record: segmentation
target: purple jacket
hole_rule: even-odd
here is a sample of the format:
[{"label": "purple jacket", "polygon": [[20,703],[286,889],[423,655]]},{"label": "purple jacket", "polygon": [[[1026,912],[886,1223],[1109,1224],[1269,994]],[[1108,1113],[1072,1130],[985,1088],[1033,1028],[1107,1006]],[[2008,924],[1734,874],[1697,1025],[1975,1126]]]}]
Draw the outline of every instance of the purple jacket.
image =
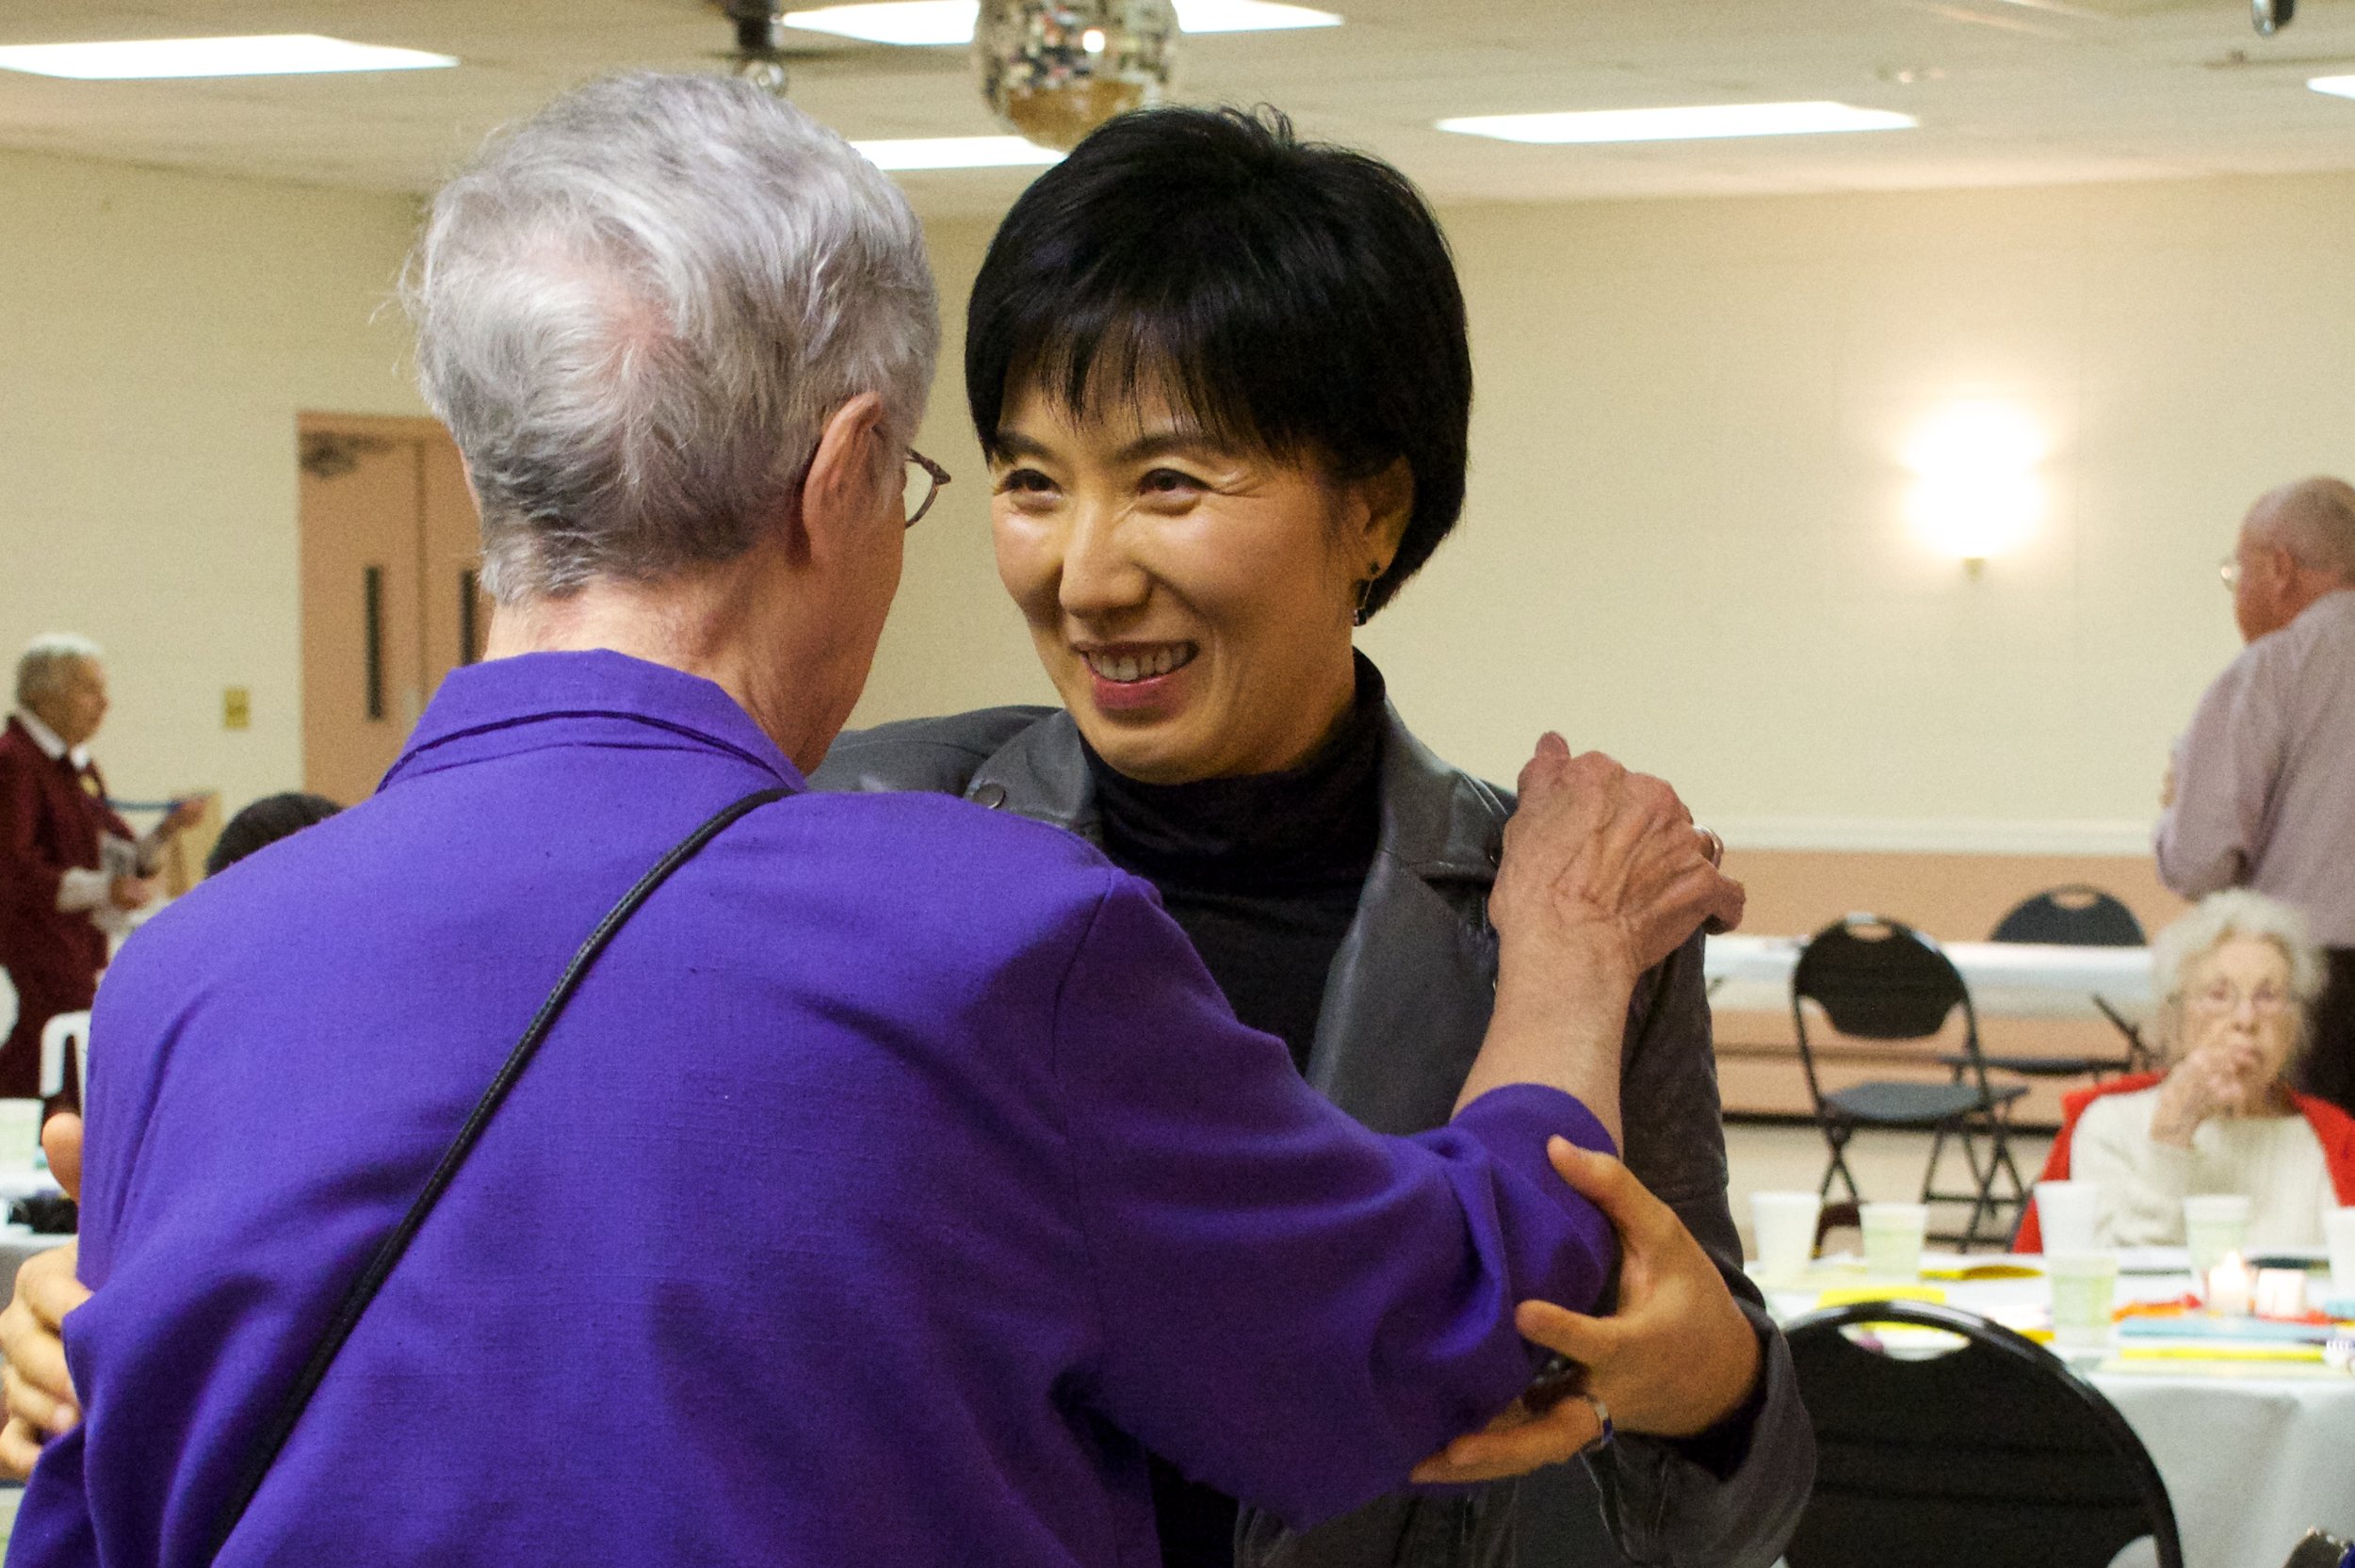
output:
[{"label": "purple jacket", "polygon": [[[1447,1128],[1406,1140],[1370,1134],[1301,1082],[1280,1043],[1242,1028],[1151,893],[1065,832],[937,797],[807,795],[757,810],[667,883],[604,957],[333,1369],[221,1560],[234,1564],[1152,1564],[1156,1551],[1139,1441],[1238,1496],[1306,1523],[1396,1488],[1412,1462],[1505,1404],[1532,1369],[1509,1307],[1529,1294],[1589,1305],[1612,1259],[1609,1227],[1547,1167],[1547,1134],[1609,1146],[1574,1099],[1530,1086],[1490,1093]],[[499,660],[452,674],[374,800],[231,868],[150,924],[120,957],[98,999],[81,1269],[100,1295],[68,1322],[67,1350],[88,1417],[43,1456],[20,1511],[9,1564],[199,1564],[250,1443],[350,1277],[406,1204],[589,927],[670,844],[728,800],[798,776],[716,686],[611,654]]]}]

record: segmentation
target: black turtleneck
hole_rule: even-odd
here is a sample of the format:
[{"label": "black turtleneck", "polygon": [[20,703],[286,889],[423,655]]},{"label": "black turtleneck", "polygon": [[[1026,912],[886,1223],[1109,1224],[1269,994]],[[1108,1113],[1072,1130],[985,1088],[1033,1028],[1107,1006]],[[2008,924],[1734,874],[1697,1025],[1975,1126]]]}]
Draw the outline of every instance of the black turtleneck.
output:
[{"label": "black turtleneck", "polygon": [[1384,683],[1370,662],[1358,659],[1356,697],[1338,730],[1307,763],[1291,771],[1158,786],[1129,779],[1086,750],[1100,816],[1104,852],[1115,865],[1153,883],[1243,1024],[1284,1040],[1297,1067],[1306,1069],[1330,964],[1355,913],[1378,837],[1384,706]]},{"label": "black turtleneck", "polygon": [[[1107,858],[1157,887],[1166,910],[1188,936],[1242,1023],[1285,1041],[1296,1066],[1306,1071],[1330,965],[1352,920],[1377,845],[1384,716],[1384,684],[1370,661],[1358,658],[1356,699],[1337,732],[1307,764],[1291,771],[1160,786],[1129,779],[1087,749]],[[1152,1461],[1153,1494],[1164,1568],[1232,1568],[1235,1500],[1188,1479],[1156,1457]]]}]

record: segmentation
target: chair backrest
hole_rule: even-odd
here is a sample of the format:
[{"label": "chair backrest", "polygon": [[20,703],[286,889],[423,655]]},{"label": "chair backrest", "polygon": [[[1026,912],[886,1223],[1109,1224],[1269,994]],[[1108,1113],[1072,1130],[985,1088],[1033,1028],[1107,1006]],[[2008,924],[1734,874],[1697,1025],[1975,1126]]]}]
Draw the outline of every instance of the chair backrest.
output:
[{"label": "chair backrest", "polygon": [[63,1092],[67,1059],[73,1062],[77,1098],[86,1091],[88,1041],[91,1015],[87,1010],[55,1015],[42,1026],[40,1091],[44,1100]]},{"label": "chair backrest", "polygon": [[2067,884],[2039,894],[2020,903],[2003,917],[1990,938],[1996,942],[2071,946],[2146,946],[2148,939],[2137,918],[2124,903],[2105,892],[2086,884]]},{"label": "chair backrest", "polygon": [[[2140,1440],[2109,1400],[2046,1350],[1973,1313],[1923,1302],[1856,1303],[1807,1315],[1785,1329],[1801,1395],[1814,1427],[1818,1454],[1816,1488],[1785,1555],[1792,1568],[1879,1568],[1892,1563],[1916,1568],[2104,1568],[2127,1543],[2152,1536],[2160,1568],[2182,1568],[2180,1540],[2165,1485]],[[1853,1342],[1842,1330],[1876,1322],[1941,1329],[1966,1342],[1951,1352],[1907,1359]]]},{"label": "chair backrest", "polygon": [[1938,1034],[1956,1007],[1970,1008],[1967,987],[1953,964],[1934,944],[1905,924],[1868,914],[1852,914],[1811,937],[1795,963],[1792,980],[1795,1007],[1801,998],[1817,1001],[1842,1034],[1875,1040],[1913,1040]]}]

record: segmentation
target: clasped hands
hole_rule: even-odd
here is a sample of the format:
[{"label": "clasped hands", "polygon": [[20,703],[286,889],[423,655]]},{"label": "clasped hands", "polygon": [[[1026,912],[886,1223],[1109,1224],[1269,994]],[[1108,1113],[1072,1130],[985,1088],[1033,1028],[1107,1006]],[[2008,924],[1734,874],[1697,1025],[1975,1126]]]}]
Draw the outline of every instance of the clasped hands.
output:
[{"label": "clasped hands", "polygon": [[[1537,1412],[1519,1401],[1483,1431],[1466,1435],[1417,1466],[1411,1479],[1430,1485],[1499,1479],[1570,1459],[1601,1435],[1600,1407],[1617,1431],[1665,1437],[1697,1436],[1739,1408],[1760,1375],[1759,1339],[1715,1266],[1675,1214],[1614,1157],[1581,1150],[1557,1137],[1548,1146],[1555,1172],[1612,1220],[1622,1247],[1618,1301],[1610,1317],[1587,1316],[1538,1300],[1519,1304],[1516,1325],[1526,1338],[1576,1363],[1574,1395]],[[1559,736],[1548,734],[1520,775],[1520,804],[1507,829],[1504,862],[1490,898],[1490,913],[1519,983],[1535,972],[1553,994],[1618,981],[1622,986],[1676,952],[1700,925],[1728,930],[1740,921],[1746,894],[1716,865],[1719,841],[1697,827],[1672,787],[1595,752],[1573,756]],[[1616,1127],[1618,1021],[1606,1030],[1615,1049],[1596,1086],[1612,1104],[1588,1107]]]},{"label": "clasped hands", "polygon": [[[1555,1138],[1548,1151],[1556,1172],[1610,1218],[1620,1238],[1621,1260],[1617,1306],[1610,1317],[1586,1316],[1543,1301],[1523,1301],[1516,1311],[1517,1325],[1526,1339],[1571,1359],[1584,1368],[1576,1389],[1606,1407],[1616,1431],[1670,1438],[1697,1436],[1739,1408],[1761,1375],[1759,1340],[1718,1269],[1671,1209],[1652,1194],[1618,1160]],[[1518,1402],[1485,1430],[1460,1437],[1416,1467],[1410,1479],[1423,1484],[1472,1483],[1518,1476],[1573,1458],[1602,1435],[1593,1402],[1575,1395],[1536,1414]]]}]

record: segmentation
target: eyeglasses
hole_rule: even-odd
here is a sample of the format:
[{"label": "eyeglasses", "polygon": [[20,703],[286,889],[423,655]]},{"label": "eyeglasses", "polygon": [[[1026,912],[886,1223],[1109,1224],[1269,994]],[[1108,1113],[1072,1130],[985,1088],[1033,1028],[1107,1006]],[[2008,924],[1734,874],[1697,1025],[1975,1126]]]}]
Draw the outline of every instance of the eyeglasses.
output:
[{"label": "eyeglasses", "polygon": [[905,525],[911,528],[926,514],[937,497],[940,489],[950,482],[950,476],[945,468],[911,447],[904,460],[903,496]]},{"label": "eyeglasses", "polygon": [[2236,1013],[2245,999],[2259,1016],[2276,1015],[2287,1010],[2291,998],[2284,990],[2270,984],[2261,984],[2252,992],[2245,993],[2230,983],[2219,981],[2189,995],[2189,1005],[2201,1011],[2220,1014]]},{"label": "eyeglasses", "polygon": [[2219,576],[2227,592],[2235,592],[2242,574],[2241,566],[2236,557],[2227,556],[2218,562]]}]

